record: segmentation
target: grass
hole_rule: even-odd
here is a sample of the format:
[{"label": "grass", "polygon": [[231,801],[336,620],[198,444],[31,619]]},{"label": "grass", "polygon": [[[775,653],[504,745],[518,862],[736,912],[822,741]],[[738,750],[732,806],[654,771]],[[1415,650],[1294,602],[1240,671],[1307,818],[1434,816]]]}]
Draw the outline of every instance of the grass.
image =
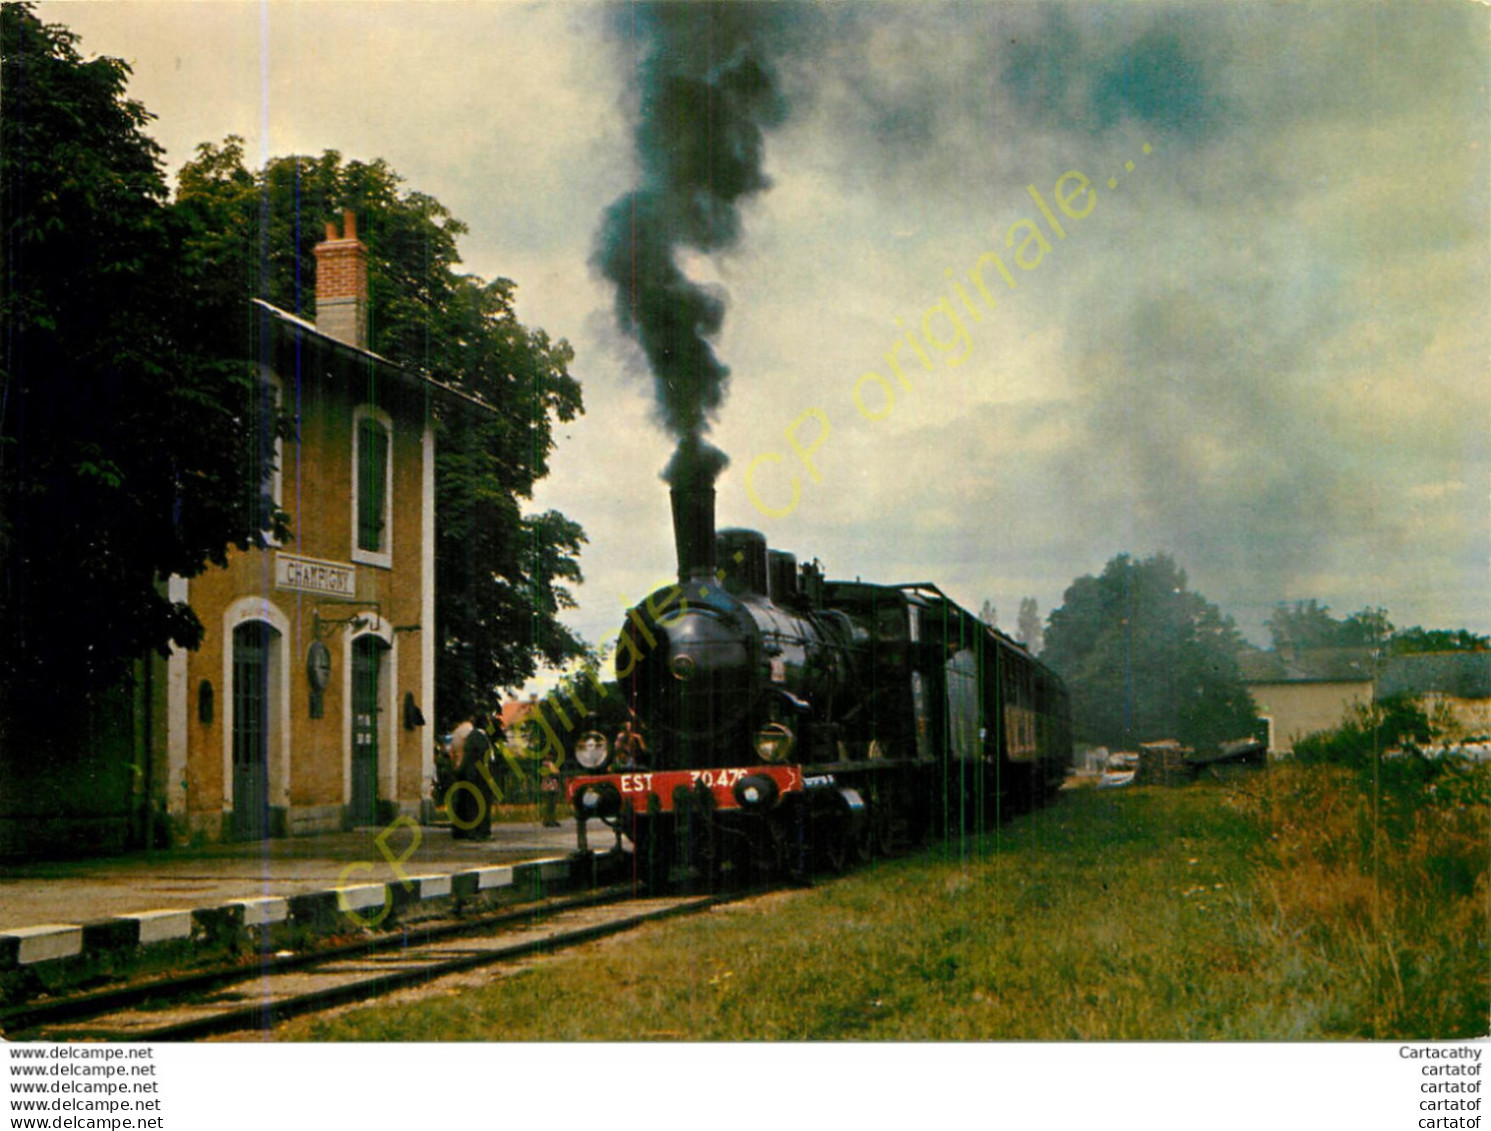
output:
[{"label": "grass", "polygon": [[461,993],[294,1022],[279,1034],[288,1039],[381,1040],[1216,1040],[1465,1037],[1487,1031],[1487,805],[1450,806],[1395,830],[1392,845],[1372,833],[1372,799],[1353,776],[1315,767],[1277,769],[1242,785],[1071,791],[1059,804],[980,838],[965,838],[807,890],[785,892],[586,947]]}]

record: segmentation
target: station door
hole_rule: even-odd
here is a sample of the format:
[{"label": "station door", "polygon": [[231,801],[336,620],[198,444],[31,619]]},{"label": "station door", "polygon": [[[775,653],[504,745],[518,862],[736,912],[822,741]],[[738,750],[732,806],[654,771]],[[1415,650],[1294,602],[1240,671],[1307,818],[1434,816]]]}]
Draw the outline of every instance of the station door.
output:
[{"label": "station door", "polygon": [[380,688],[383,656],[387,646],[379,637],[366,635],[354,640],[352,659],[352,733],[350,818],[354,827],[377,824],[378,778],[379,774]]},{"label": "station door", "polygon": [[262,839],[269,834],[268,779],[270,720],[269,654],[273,628],[265,622],[250,622],[239,626],[233,631],[232,834],[238,840]]}]

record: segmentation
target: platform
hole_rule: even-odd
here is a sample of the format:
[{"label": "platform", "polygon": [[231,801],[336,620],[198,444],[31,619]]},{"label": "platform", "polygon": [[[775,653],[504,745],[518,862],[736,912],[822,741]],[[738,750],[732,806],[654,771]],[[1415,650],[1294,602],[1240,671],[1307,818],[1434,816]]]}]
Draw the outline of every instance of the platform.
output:
[{"label": "platform", "polygon": [[[388,829],[367,828],[344,833],[136,853],[120,857],[3,865],[0,869],[0,992],[9,1001],[146,968],[227,958],[267,947],[299,947],[318,935],[343,935],[556,893],[594,879],[596,855],[580,856],[572,818],[553,829],[534,824],[496,824],[487,840],[454,840],[448,828],[401,823]],[[611,849],[611,839],[592,838],[593,849]]]}]

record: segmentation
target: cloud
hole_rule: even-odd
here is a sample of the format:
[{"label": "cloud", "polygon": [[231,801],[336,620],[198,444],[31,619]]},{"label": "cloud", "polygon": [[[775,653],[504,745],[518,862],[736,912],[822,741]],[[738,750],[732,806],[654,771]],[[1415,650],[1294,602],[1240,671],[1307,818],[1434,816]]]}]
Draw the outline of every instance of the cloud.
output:
[{"label": "cloud", "polygon": [[[1393,512],[1403,485],[1471,470],[1484,479],[1486,301],[1485,109],[1444,115],[1443,99],[1478,83],[1472,22],[1441,7],[1423,24],[1308,14],[1302,35],[1287,14],[1173,21],[1185,34],[1146,28],[1114,49],[1095,45],[1085,13],[1055,9],[1045,16],[1045,44],[1015,43],[1002,72],[1018,112],[1040,141],[1010,133],[1003,152],[1040,156],[1058,136],[1083,168],[1113,167],[1135,129],[1154,129],[1159,162],[1141,182],[1104,196],[1090,224],[1104,233],[1080,252],[1081,264],[1050,264],[1070,362],[1081,393],[1066,411],[1073,443],[1046,465],[1047,477],[1068,487],[1051,515],[1085,524],[1087,544],[1131,548],[1125,538],[1172,550],[1199,577],[1216,578],[1237,605],[1266,609],[1268,591],[1292,591],[1350,554],[1363,564],[1344,603],[1386,603],[1402,572],[1384,564],[1395,554],[1423,553],[1423,525]],[[1461,585],[1484,576],[1485,562],[1456,553],[1419,568],[1447,570]],[[1479,503],[1454,515],[1484,541],[1486,509]],[[991,118],[987,149],[997,151],[1009,132]],[[1452,618],[1476,612],[1443,602],[1435,614]],[[914,168],[936,170],[937,157],[912,156]],[[924,104],[946,106],[929,87],[918,95]]]},{"label": "cloud", "polygon": [[[1491,473],[1486,383],[1491,337],[1486,14],[1459,1],[1408,5],[854,4],[774,7],[768,39],[790,112],[765,142],[763,171],[773,187],[743,205],[735,249],[684,263],[691,278],[729,291],[731,310],[713,343],[732,380],[711,435],[733,458],[720,484],[721,523],[764,526],[771,540],[850,576],[936,579],[969,604],[990,596],[1006,611],[1032,593],[1048,611],[1071,581],[1119,552],[1172,552],[1197,587],[1259,638],[1275,600],[1316,597],[1339,611],[1385,604],[1398,622],[1491,630],[1485,595]],[[576,516],[590,532],[580,625],[593,638],[612,626],[620,596],[672,569],[665,491],[655,478],[670,446],[653,424],[635,349],[605,323],[609,299],[586,265],[602,208],[637,182],[628,124],[635,96],[604,9],[573,5],[373,4],[250,7],[130,5],[44,5],[45,15],[83,30],[86,48],[136,59],[135,85],[174,152],[263,124],[267,89],[271,144],[385,157],[415,188],[435,195],[473,228],[462,249],[474,271],[517,278],[523,317],[574,343],[590,413],[568,431],[537,501]],[[967,360],[923,369],[904,343],[941,301],[958,313],[969,269],[1022,219],[1041,220],[1026,186],[1046,193],[1072,168],[1091,178],[1096,206],[978,322],[966,316]],[[854,385],[900,343],[912,383],[882,420],[865,420],[853,402]],[[816,483],[794,457],[783,431],[811,408],[830,419]],[[798,472],[802,502],[790,517],[765,518],[743,490],[746,468],[764,451],[787,457],[760,470],[761,489],[780,501]]]}]

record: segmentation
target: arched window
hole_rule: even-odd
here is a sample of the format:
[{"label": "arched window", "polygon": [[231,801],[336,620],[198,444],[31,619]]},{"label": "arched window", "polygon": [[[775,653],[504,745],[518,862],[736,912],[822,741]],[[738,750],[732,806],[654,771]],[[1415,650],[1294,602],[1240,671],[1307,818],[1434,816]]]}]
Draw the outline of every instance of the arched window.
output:
[{"label": "arched window", "polygon": [[353,414],[353,561],[387,567],[391,565],[392,464],[392,434],[391,421],[387,414],[372,406],[360,406]]}]

